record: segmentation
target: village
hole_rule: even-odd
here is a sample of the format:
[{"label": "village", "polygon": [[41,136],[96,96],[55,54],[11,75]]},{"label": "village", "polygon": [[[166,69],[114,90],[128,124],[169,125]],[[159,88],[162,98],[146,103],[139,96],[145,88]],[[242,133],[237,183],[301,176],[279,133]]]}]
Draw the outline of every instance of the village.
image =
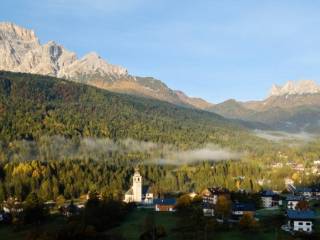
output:
[{"label": "village", "polygon": [[[242,201],[239,199],[235,199],[231,202],[230,209],[230,216],[227,221],[235,223],[239,222],[245,217],[260,221],[256,216],[256,210],[261,209],[278,210],[282,209],[283,213],[286,218],[286,223],[280,228],[292,234],[296,232],[311,233],[314,231],[316,216],[316,212],[313,211],[309,203],[316,202],[318,206],[320,203],[320,188],[312,188],[306,187],[294,188],[292,181],[288,185],[288,192],[284,194],[270,190],[261,191],[258,196],[258,200],[252,201]],[[136,170],[133,179],[133,183],[132,187],[125,195],[124,202],[133,202],[137,203],[139,207],[153,207],[156,212],[160,211],[175,212],[179,199],[171,198],[153,199],[153,194],[148,191],[148,187],[142,185],[142,177],[137,169]],[[231,192],[227,189],[219,187],[205,188],[201,193],[196,193],[194,192],[187,194],[191,199],[198,197],[202,200],[201,206],[202,206],[204,216],[209,217],[216,217],[218,222],[223,222],[224,218],[219,218],[215,212],[219,210],[219,202],[231,200]],[[245,195],[245,191],[241,192]],[[258,206],[257,201],[260,201]]]},{"label": "village", "polygon": [[[258,193],[250,193],[242,189],[237,192],[232,192],[225,188],[219,187],[209,187],[198,193],[195,192],[185,193],[179,196],[170,195],[157,198],[148,185],[144,185],[143,177],[140,173],[138,168],[136,168],[132,177],[132,186],[124,195],[123,202],[135,206],[136,211],[152,211],[160,214],[166,212],[173,215],[185,207],[185,201],[191,203],[193,200],[202,210],[203,217],[214,220],[219,224],[227,224],[231,226],[243,225],[248,228],[253,228],[258,225],[261,220],[267,216],[277,215],[283,217],[283,223],[278,230],[293,236],[297,234],[307,236],[317,231],[319,227],[320,211],[320,188],[310,187],[295,187],[293,182],[288,182],[286,190],[282,192],[274,191],[270,189],[263,190]],[[45,207],[53,212],[58,213],[67,218],[80,215],[90,197],[89,193],[85,198],[75,201],[67,201],[59,204],[54,201],[45,202]],[[12,222],[12,219],[22,214],[24,210],[23,205],[18,199],[10,198],[2,204],[2,209],[0,212],[0,223],[5,224]]]}]

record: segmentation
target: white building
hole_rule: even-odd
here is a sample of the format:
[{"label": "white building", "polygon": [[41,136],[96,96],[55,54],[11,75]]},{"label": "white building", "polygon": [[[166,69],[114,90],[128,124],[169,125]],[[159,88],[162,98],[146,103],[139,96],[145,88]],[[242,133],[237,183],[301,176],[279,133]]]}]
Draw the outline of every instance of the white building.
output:
[{"label": "white building", "polygon": [[299,202],[304,200],[304,197],[303,196],[289,195],[289,197],[288,195],[286,199],[287,205],[287,209],[295,210],[297,205]]},{"label": "white building", "polygon": [[302,211],[292,210],[288,210],[287,215],[288,219],[287,228],[292,231],[299,232],[304,232],[311,233],[313,230],[313,221],[315,218],[315,214],[314,212],[310,210]]},{"label": "white building", "polygon": [[139,172],[139,170],[137,167],[133,176],[133,182],[132,186],[125,194],[124,202],[130,203],[131,202],[146,204],[152,204],[153,202],[153,193],[150,192],[148,186],[143,186],[143,181],[142,177]]},{"label": "white building", "polygon": [[262,204],[264,208],[269,208],[280,205],[279,204],[279,195],[270,190],[266,190],[261,193],[261,198]]},{"label": "white building", "polygon": [[207,188],[201,192],[202,201],[202,205],[203,211],[204,216],[214,216],[214,209],[219,197],[220,196],[225,195],[223,196],[229,197],[230,195],[229,191],[227,189],[218,187],[215,187],[211,188]]}]

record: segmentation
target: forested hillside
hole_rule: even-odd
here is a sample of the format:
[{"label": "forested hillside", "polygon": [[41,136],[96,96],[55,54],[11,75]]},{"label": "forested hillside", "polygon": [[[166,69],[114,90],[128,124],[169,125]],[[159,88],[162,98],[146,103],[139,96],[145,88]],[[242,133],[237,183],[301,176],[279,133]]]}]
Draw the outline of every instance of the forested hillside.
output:
[{"label": "forested hillside", "polygon": [[36,75],[1,72],[0,77],[0,139],[5,143],[17,139],[35,140],[44,135],[56,135],[68,137],[102,137],[116,139],[131,137],[138,140],[190,145],[210,142],[222,145],[242,145],[255,138],[249,135],[247,131],[218,115],[203,111],[185,108],[155,100],[114,93],[92,87],[58,79]]},{"label": "forested hillside", "polygon": [[[71,199],[93,190],[119,198],[130,185],[133,168],[139,164],[145,182],[151,185],[155,195],[178,191],[185,192],[193,190],[199,191],[208,186],[223,186],[234,190],[240,185],[235,179],[239,176],[246,176],[240,186],[255,191],[260,190],[259,181],[265,180],[267,185],[283,189],[283,178],[292,176],[293,172],[289,169],[273,171],[264,171],[269,164],[279,161],[283,161],[282,156],[278,154],[280,150],[289,156],[291,160],[298,162],[302,159],[314,160],[320,157],[318,153],[318,143],[307,151],[272,143],[254,136],[246,129],[213,113],[181,107],[160,101],[120,94],[55,78],[35,75],[0,72],[0,201],[10,196],[15,196],[23,200],[32,192],[36,191],[43,200],[55,199],[59,196]],[[314,183],[313,176],[300,175],[301,182]],[[197,161],[193,162],[178,162],[193,155]],[[210,151],[205,147],[209,144],[218,147],[218,152]],[[181,156],[174,162],[170,162],[172,156]],[[224,161],[218,162],[222,153]],[[211,158],[215,153],[218,158]]]}]

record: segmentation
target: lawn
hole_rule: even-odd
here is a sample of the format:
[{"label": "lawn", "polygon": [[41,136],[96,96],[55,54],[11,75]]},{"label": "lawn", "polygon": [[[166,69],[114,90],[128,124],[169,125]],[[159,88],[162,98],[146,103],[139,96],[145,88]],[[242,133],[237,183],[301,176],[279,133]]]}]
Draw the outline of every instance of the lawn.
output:
[{"label": "lawn", "polygon": [[[153,214],[155,223],[164,227],[168,235],[168,236],[162,240],[176,240],[174,231],[178,218],[176,213],[162,212],[154,212],[153,209],[134,209],[126,218],[121,225],[108,231],[110,233],[125,237],[128,240],[137,240],[143,231],[145,220],[148,215]],[[208,240],[212,239],[217,240],[272,240],[277,239],[277,236],[288,236],[286,232],[281,231],[279,227],[280,223],[275,217],[279,210],[261,210],[256,214],[263,218],[262,222],[264,226],[262,229],[257,232],[245,232],[241,231],[236,227],[227,230],[214,232],[208,235]],[[54,232],[65,224],[66,220],[61,216],[51,216],[47,223],[41,226],[33,227],[28,226],[17,231],[11,226],[0,226],[0,239],[11,240],[24,240],[28,232],[33,229],[34,230],[44,229],[49,232]]]},{"label": "lawn", "polygon": [[[136,209],[131,213],[129,214],[123,224],[116,228],[109,231],[112,233],[117,234],[124,237],[128,240],[137,240],[142,232],[145,218],[148,214],[153,213],[155,221],[158,225],[164,226],[168,235],[164,240],[174,240],[174,230],[176,223],[178,219],[175,213],[170,213],[162,212],[164,213],[155,212],[151,209]],[[220,232],[215,232],[208,236],[208,240],[212,239],[217,240],[272,240],[276,239],[279,235],[283,236],[288,235],[276,227],[270,226],[267,228],[265,228],[258,232],[250,232],[248,233],[240,231],[236,226],[231,230]],[[279,213],[279,210],[273,210],[269,211],[262,211],[258,213],[265,218],[274,214]]]},{"label": "lawn", "polygon": [[[157,225],[161,225],[165,228],[167,233],[170,233],[176,224],[177,218],[174,213],[166,212],[156,212],[152,209],[136,209],[130,213],[122,225],[118,227],[111,230],[110,232],[124,236],[128,240],[137,240],[143,231],[144,222],[146,217],[150,214],[154,214],[154,220]],[[174,239],[170,237],[171,233],[167,238],[164,238],[164,240]]]},{"label": "lawn", "polygon": [[28,225],[27,226],[15,227],[11,225],[10,226],[6,225],[1,225],[0,228],[0,239],[7,240],[24,240],[30,231],[39,231],[44,230],[49,233],[54,233],[66,223],[66,221],[63,216],[51,215],[47,221],[46,222],[46,223],[40,226]]}]

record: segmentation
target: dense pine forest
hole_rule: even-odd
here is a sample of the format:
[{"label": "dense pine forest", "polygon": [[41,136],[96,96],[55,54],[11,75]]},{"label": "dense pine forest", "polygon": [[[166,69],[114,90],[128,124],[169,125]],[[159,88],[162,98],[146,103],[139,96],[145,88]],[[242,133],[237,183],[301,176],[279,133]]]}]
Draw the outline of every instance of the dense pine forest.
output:
[{"label": "dense pine forest", "polygon": [[[235,189],[243,188],[253,191],[258,191],[263,187],[272,186],[279,189],[284,189],[283,179],[292,176],[300,180],[301,184],[314,184],[319,180],[312,175],[296,174],[292,169],[286,168],[269,171],[268,167],[273,163],[290,161],[304,164],[307,168],[312,161],[320,158],[319,142],[315,141],[302,146],[279,144],[258,138],[240,122],[231,121],[212,113],[178,106],[156,100],[115,93],[51,77],[27,74],[0,72],[0,201],[14,195],[24,201],[31,192],[37,192],[38,196],[45,200],[56,199],[62,197],[69,199],[76,198],[90,191],[96,191],[114,198],[121,198],[124,191],[129,188],[133,168],[139,164],[146,183],[151,185],[156,195],[178,192],[199,191],[206,187],[215,185]],[[206,148],[209,144],[239,155],[239,157],[215,161],[205,160],[191,163],[167,162],[163,164],[157,160],[166,158],[175,152]],[[244,177],[240,182],[239,176]]]}]

